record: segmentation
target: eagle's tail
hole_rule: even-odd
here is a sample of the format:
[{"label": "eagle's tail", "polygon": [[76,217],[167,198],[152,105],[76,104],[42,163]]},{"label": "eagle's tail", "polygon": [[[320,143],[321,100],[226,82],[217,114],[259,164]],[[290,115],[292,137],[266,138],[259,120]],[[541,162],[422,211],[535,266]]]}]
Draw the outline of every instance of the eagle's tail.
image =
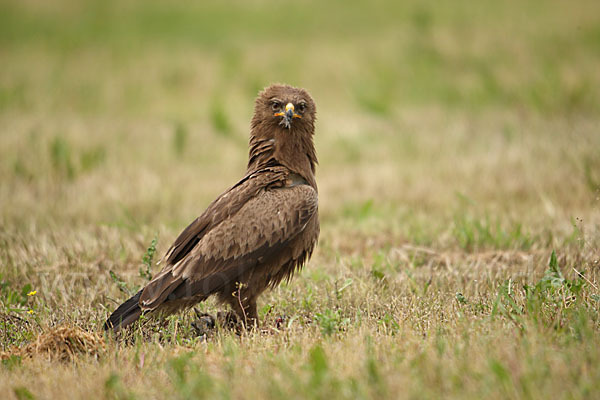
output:
[{"label": "eagle's tail", "polygon": [[136,321],[142,313],[142,311],[139,305],[139,300],[143,291],[141,289],[138,293],[123,303],[113,312],[104,325],[104,330],[112,329],[115,332],[122,328],[127,326]]}]

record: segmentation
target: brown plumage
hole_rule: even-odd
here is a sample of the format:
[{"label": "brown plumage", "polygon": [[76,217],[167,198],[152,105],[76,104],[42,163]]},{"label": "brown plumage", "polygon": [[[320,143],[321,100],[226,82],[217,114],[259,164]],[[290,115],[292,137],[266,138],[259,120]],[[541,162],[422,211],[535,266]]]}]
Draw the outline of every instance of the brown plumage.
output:
[{"label": "brown plumage", "polygon": [[316,111],[314,101],[305,90],[285,85],[272,85],[261,92],[256,100],[249,144],[249,160],[245,176],[211,203],[205,211],[182,232],[163,257],[164,268],[141,291],[117,308],[105,323],[105,328],[117,330],[132,323],[144,312],[160,311],[170,313],[195,304],[215,294],[222,303],[230,304],[237,315],[248,326],[258,324],[256,300],[266,288],[275,286],[285,279],[289,279],[309,258],[317,242],[319,233],[318,200],[315,172],[317,161],[313,140]]}]

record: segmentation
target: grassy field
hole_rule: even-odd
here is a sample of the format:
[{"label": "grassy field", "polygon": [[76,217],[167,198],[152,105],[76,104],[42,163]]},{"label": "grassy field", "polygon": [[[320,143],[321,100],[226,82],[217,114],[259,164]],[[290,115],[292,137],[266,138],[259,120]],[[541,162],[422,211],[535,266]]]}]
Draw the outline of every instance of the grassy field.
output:
[{"label": "grassy field", "polygon": [[[0,0],[0,347],[0,397],[23,399],[300,398],[546,398],[579,399],[600,397],[600,5],[599,1],[451,1],[299,2],[18,1]],[[316,136],[322,231],[318,249],[305,269],[290,282],[263,296],[259,305],[264,330],[240,335],[222,329],[200,338],[191,327],[193,311],[136,326],[127,342],[102,336],[101,326],[110,312],[158,266],[153,265],[179,233],[215,197],[242,176],[246,164],[249,124],[256,92],[275,81],[306,87],[316,100],[319,118]],[[27,345],[49,334],[59,337],[56,328],[80,333],[83,353],[66,354],[66,361]],[[215,314],[218,306],[210,301],[198,309]]]}]

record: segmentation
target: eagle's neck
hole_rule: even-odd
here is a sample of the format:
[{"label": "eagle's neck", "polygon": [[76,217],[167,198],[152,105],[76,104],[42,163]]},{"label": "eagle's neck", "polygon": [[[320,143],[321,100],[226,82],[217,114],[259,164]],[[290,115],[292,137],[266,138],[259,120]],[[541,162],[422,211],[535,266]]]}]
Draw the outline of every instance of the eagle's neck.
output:
[{"label": "eagle's neck", "polygon": [[291,171],[301,176],[312,186],[316,189],[315,171],[317,162],[316,153],[312,139],[312,134],[306,132],[296,131],[295,132],[293,126],[291,130],[278,129],[273,131],[268,135],[251,135],[249,146],[249,157],[247,173],[266,167],[278,165],[282,165],[286,167]]}]

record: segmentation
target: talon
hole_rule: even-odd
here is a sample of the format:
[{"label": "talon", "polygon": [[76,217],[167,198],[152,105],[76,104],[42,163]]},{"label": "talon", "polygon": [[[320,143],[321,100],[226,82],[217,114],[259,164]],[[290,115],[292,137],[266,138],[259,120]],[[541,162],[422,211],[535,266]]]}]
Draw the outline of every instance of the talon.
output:
[{"label": "talon", "polygon": [[199,336],[205,335],[214,330],[215,328],[215,318],[209,314],[203,313],[202,315],[195,310],[198,319],[192,322],[191,326],[195,329]]}]

